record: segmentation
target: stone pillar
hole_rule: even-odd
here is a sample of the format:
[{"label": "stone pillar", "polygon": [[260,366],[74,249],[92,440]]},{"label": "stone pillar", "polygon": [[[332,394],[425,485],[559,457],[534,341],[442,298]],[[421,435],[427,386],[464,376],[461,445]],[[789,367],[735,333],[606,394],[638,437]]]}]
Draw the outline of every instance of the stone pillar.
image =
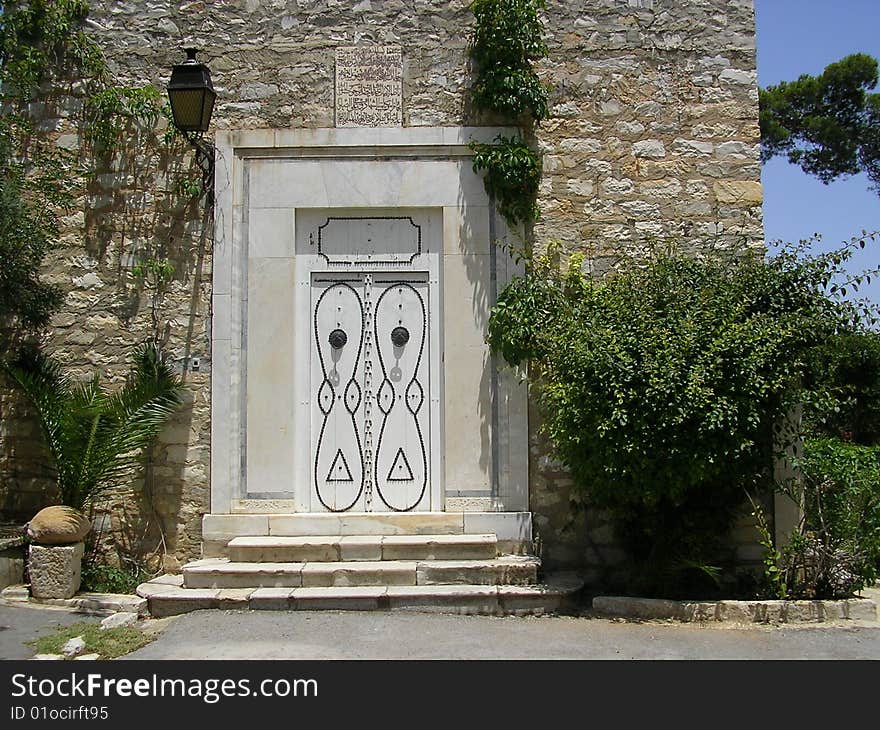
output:
[{"label": "stone pillar", "polygon": [[800,426],[804,407],[798,406],[793,409],[776,429],[774,435],[774,450],[776,454],[774,465],[774,479],[777,490],[774,495],[774,541],[777,549],[781,550],[788,544],[792,531],[799,525],[803,515],[803,485],[801,472],[796,461],[803,456],[803,441],[800,435]]},{"label": "stone pillar", "polygon": [[31,593],[34,598],[72,598],[79,589],[81,580],[81,563],[84,552],[84,542],[74,544],[45,546],[33,544],[29,546],[29,570]]}]

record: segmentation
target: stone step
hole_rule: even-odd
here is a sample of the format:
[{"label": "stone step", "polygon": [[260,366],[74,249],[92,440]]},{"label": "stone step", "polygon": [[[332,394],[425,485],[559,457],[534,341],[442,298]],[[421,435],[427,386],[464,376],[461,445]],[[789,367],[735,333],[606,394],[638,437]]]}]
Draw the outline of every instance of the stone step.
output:
[{"label": "stone step", "polygon": [[412,560],[285,562],[239,562],[222,559],[208,559],[189,563],[183,567],[183,585],[189,589],[239,588],[349,587],[378,586],[412,586],[449,584],[524,585],[536,583],[540,561],[536,558],[521,556],[506,556],[499,558],[476,560]]},{"label": "stone step", "polygon": [[432,560],[493,559],[497,553],[497,539],[494,534],[456,535],[418,535],[300,536],[296,537],[274,536],[237,537],[229,541],[227,546],[230,562],[274,562]]},{"label": "stone step", "polygon": [[504,553],[522,553],[529,550],[532,540],[531,512],[433,512],[411,513],[345,513],[281,513],[213,514],[204,515],[202,524],[203,552],[204,557],[228,556],[227,545],[233,538],[251,536],[296,537],[387,535],[470,535],[495,534]]},{"label": "stone step", "polygon": [[577,596],[584,582],[572,575],[560,574],[549,578],[541,585],[443,585],[295,587],[227,588],[186,588],[181,586],[182,576],[161,576],[138,587],[137,594],[148,600],[151,614],[156,618],[205,609],[250,610],[383,610],[494,615],[521,615],[571,612],[577,608]]}]

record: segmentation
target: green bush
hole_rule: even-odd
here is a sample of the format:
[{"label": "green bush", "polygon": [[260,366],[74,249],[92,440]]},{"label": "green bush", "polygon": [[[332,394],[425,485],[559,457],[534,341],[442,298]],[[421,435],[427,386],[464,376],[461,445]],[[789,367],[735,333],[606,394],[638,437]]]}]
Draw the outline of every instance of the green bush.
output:
[{"label": "green bush", "polygon": [[789,545],[782,551],[779,561],[788,596],[800,598],[844,598],[875,582],[880,564],[880,447],[864,446],[831,438],[805,440],[804,455],[799,461],[803,476],[802,493],[791,495],[803,503],[804,519],[792,535]]},{"label": "green bush", "polygon": [[874,331],[841,334],[830,339],[816,354],[812,376],[817,382],[827,386],[832,398],[830,407],[815,409],[809,414],[811,422],[822,432],[861,444],[870,445],[880,444],[880,333]]},{"label": "green bush", "polygon": [[81,590],[89,592],[120,594],[134,594],[137,587],[140,583],[147,580],[151,577],[139,571],[134,571],[109,565],[96,563],[83,564]]},{"label": "green bush", "polygon": [[534,393],[545,417],[543,429],[573,476],[579,501],[610,512],[618,535],[633,560],[631,585],[641,591],[669,595],[709,590],[725,557],[724,543],[733,516],[745,500],[745,490],[769,489],[773,453],[772,428],[795,405],[811,398],[803,382],[813,351],[832,335],[850,329],[859,316],[852,306],[825,294],[836,265],[834,257],[803,258],[788,250],[771,259],[699,260],[665,252],[646,262],[633,262],[599,284],[581,273],[582,258],[574,256],[565,272],[548,258],[533,260],[530,275],[514,279],[500,295],[489,322],[489,344],[513,366],[530,361]]}]

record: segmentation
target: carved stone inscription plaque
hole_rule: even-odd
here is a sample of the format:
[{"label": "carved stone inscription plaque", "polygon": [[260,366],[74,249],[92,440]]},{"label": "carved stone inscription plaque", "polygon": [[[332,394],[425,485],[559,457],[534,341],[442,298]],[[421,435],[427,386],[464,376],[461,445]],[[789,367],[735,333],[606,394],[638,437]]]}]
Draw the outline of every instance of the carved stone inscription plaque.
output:
[{"label": "carved stone inscription plaque", "polygon": [[402,49],[397,46],[376,46],[372,47],[336,47],[336,127],[390,127],[402,125]]}]

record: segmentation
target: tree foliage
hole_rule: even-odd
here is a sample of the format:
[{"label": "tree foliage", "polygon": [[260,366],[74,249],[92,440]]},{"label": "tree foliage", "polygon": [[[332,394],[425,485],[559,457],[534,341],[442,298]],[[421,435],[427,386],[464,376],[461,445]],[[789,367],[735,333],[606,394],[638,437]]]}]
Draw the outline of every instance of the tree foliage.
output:
[{"label": "tree foliage", "polygon": [[845,598],[867,586],[873,585],[880,567],[880,447],[866,446],[831,438],[805,440],[804,457],[798,462],[803,474],[803,485],[794,496],[803,506],[803,517],[778,560],[788,595],[799,598]]},{"label": "tree foliage", "polygon": [[867,54],[853,54],[831,64],[818,76],[802,75],[794,82],[783,82],[760,90],[761,161],[766,161],[778,155],[785,155],[789,161],[826,184],[840,177],[865,172],[876,190],[880,184],[880,93],[870,93],[878,84],[878,61]]}]

